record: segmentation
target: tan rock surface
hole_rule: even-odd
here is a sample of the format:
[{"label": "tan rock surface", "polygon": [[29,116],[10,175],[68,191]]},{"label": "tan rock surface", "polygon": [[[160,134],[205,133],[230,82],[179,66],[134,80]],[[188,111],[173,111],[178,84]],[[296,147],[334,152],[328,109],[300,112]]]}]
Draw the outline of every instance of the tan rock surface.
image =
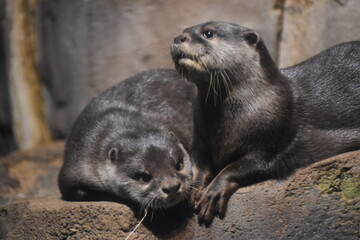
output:
[{"label": "tan rock surface", "polygon": [[[180,213],[184,210],[178,209],[169,218],[163,219],[163,213],[153,216],[149,215],[146,224],[141,224],[130,239],[204,239],[360,239],[360,151],[337,156],[323,161],[301,170],[287,180],[279,181],[268,181],[238,190],[230,200],[228,211],[224,220],[216,219],[210,228],[198,226],[196,217],[179,219]],[[0,208],[0,238],[15,239],[124,239],[139,221],[128,207],[118,203],[106,202],[68,202],[60,200],[59,194],[52,194],[51,196],[20,201],[9,204]],[[165,237],[156,230],[153,225],[167,233]],[[44,155],[56,157],[57,155],[48,155],[51,151]]]},{"label": "tan rock surface", "polygon": [[280,52],[279,67],[286,67],[301,62],[323,50],[339,43],[354,40],[360,40],[360,1],[355,0],[286,0],[284,8],[283,25],[282,35],[280,43]]},{"label": "tan rock surface", "polygon": [[34,149],[21,152],[16,152],[0,159],[0,206],[13,201],[35,197],[40,197],[60,192],[57,187],[57,178],[59,170],[62,164],[62,159],[64,146],[64,142],[57,142],[57,143]]}]

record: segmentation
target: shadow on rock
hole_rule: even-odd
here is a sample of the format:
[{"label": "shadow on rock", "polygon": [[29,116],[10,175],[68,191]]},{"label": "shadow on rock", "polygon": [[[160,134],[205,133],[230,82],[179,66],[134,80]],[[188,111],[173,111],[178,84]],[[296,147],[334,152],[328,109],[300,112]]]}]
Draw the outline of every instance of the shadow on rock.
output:
[{"label": "shadow on rock", "polygon": [[[187,202],[183,202],[175,206],[165,209],[148,209],[146,218],[143,223],[144,226],[156,236],[161,237],[169,237],[175,235],[183,229],[184,229],[189,220],[193,214],[193,209]],[[132,210],[136,218],[140,221],[144,216],[144,211],[141,212],[138,206],[134,206],[128,205]]]}]

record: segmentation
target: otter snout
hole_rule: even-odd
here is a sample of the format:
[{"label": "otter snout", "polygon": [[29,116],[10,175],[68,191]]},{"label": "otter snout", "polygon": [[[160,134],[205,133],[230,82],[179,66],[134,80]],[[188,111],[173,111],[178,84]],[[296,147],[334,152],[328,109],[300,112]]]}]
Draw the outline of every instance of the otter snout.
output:
[{"label": "otter snout", "polygon": [[173,43],[176,44],[180,44],[186,42],[188,42],[189,41],[191,37],[190,36],[187,32],[184,33],[174,38]]},{"label": "otter snout", "polygon": [[180,35],[176,37],[175,37],[173,42],[176,44],[179,44],[184,42],[188,40],[188,36],[187,38],[185,35]]},{"label": "otter snout", "polygon": [[170,196],[176,194],[179,190],[181,185],[180,182],[172,182],[170,183],[165,183],[163,187],[162,186],[162,191],[165,193]]}]

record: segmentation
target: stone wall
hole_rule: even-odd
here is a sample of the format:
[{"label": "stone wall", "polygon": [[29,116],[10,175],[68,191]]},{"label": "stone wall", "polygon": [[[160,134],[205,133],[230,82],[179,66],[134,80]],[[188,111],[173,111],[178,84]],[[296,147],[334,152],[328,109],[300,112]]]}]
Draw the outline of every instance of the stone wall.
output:
[{"label": "stone wall", "polygon": [[284,6],[282,25],[282,33],[280,41],[279,56],[280,54],[279,63],[280,67],[290,66],[306,59],[327,48],[342,42],[356,40],[360,40],[360,1],[354,0],[286,0]]},{"label": "stone wall", "polygon": [[12,124],[11,112],[10,108],[9,95],[9,88],[7,78],[6,60],[5,33],[6,29],[5,22],[5,0],[0,0],[0,156],[4,155],[15,149],[14,137],[11,124]]},{"label": "stone wall", "polygon": [[193,1],[187,0],[181,1],[123,0],[119,1],[109,0],[97,0],[77,1],[67,0],[59,1],[41,1],[40,30],[42,38],[40,63],[42,75],[48,90],[49,118],[53,131],[57,136],[64,136],[72,123],[89,99],[115,83],[138,72],[151,68],[173,68],[169,49],[174,37],[187,27],[210,20],[223,20],[241,24],[257,30],[264,38],[270,50],[271,54],[276,55],[277,33],[277,24],[280,11],[274,8],[274,1],[270,0],[249,1],[245,0],[235,1],[213,1],[205,0]]},{"label": "stone wall", "polygon": [[[233,22],[252,28],[260,33],[275,60],[283,67],[292,65],[305,59],[332,45],[345,41],[360,39],[360,1],[354,0],[257,0],[219,1],[207,0],[191,1],[141,0],[137,1],[127,0],[61,0],[39,0],[39,8],[37,12],[39,40],[38,69],[44,84],[47,118],[55,139],[64,138],[74,120],[89,100],[113,84],[142,70],[159,67],[172,68],[169,50],[172,39],[186,27],[209,20],[221,20]],[[6,64],[3,56],[6,52],[6,45],[1,42],[6,40],[6,20],[3,14],[0,29],[0,102],[0,153],[5,153],[14,148],[8,102]],[[0,7],[5,15],[6,0],[0,0]]]}]

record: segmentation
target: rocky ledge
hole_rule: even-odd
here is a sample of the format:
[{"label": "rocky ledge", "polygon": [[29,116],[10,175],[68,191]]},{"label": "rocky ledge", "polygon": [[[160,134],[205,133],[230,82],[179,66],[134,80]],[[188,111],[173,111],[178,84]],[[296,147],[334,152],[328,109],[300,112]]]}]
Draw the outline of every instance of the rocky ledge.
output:
[{"label": "rocky ledge", "polygon": [[[216,219],[210,228],[197,225],[196,215],[184,215],[181,209],[172,212],[170,217],[162,219],[163,212],[156,216],[149,214],[146,219],[147,223],[140,225],[129,239],[209,239],[359,239],[360,235],[360,151],[337,156],[315,164],[307,168],[299,170],[295,175],[284,181],[268,181],[241,189],[234,194],[230,201],[228,211],[224,220]],[[122,204],[110,202],[68,202],[61,200],[56,185],[56,176],[61,159],[62,143],[46,148],[23,153],[18,153],[0,161],[1,172],[6,173],[1,176],[0,194],[3,205],[0,209],[0,239],[125,239],[139,222],[130,208]],[[22,196],[23,200],[15,196]]]}]

